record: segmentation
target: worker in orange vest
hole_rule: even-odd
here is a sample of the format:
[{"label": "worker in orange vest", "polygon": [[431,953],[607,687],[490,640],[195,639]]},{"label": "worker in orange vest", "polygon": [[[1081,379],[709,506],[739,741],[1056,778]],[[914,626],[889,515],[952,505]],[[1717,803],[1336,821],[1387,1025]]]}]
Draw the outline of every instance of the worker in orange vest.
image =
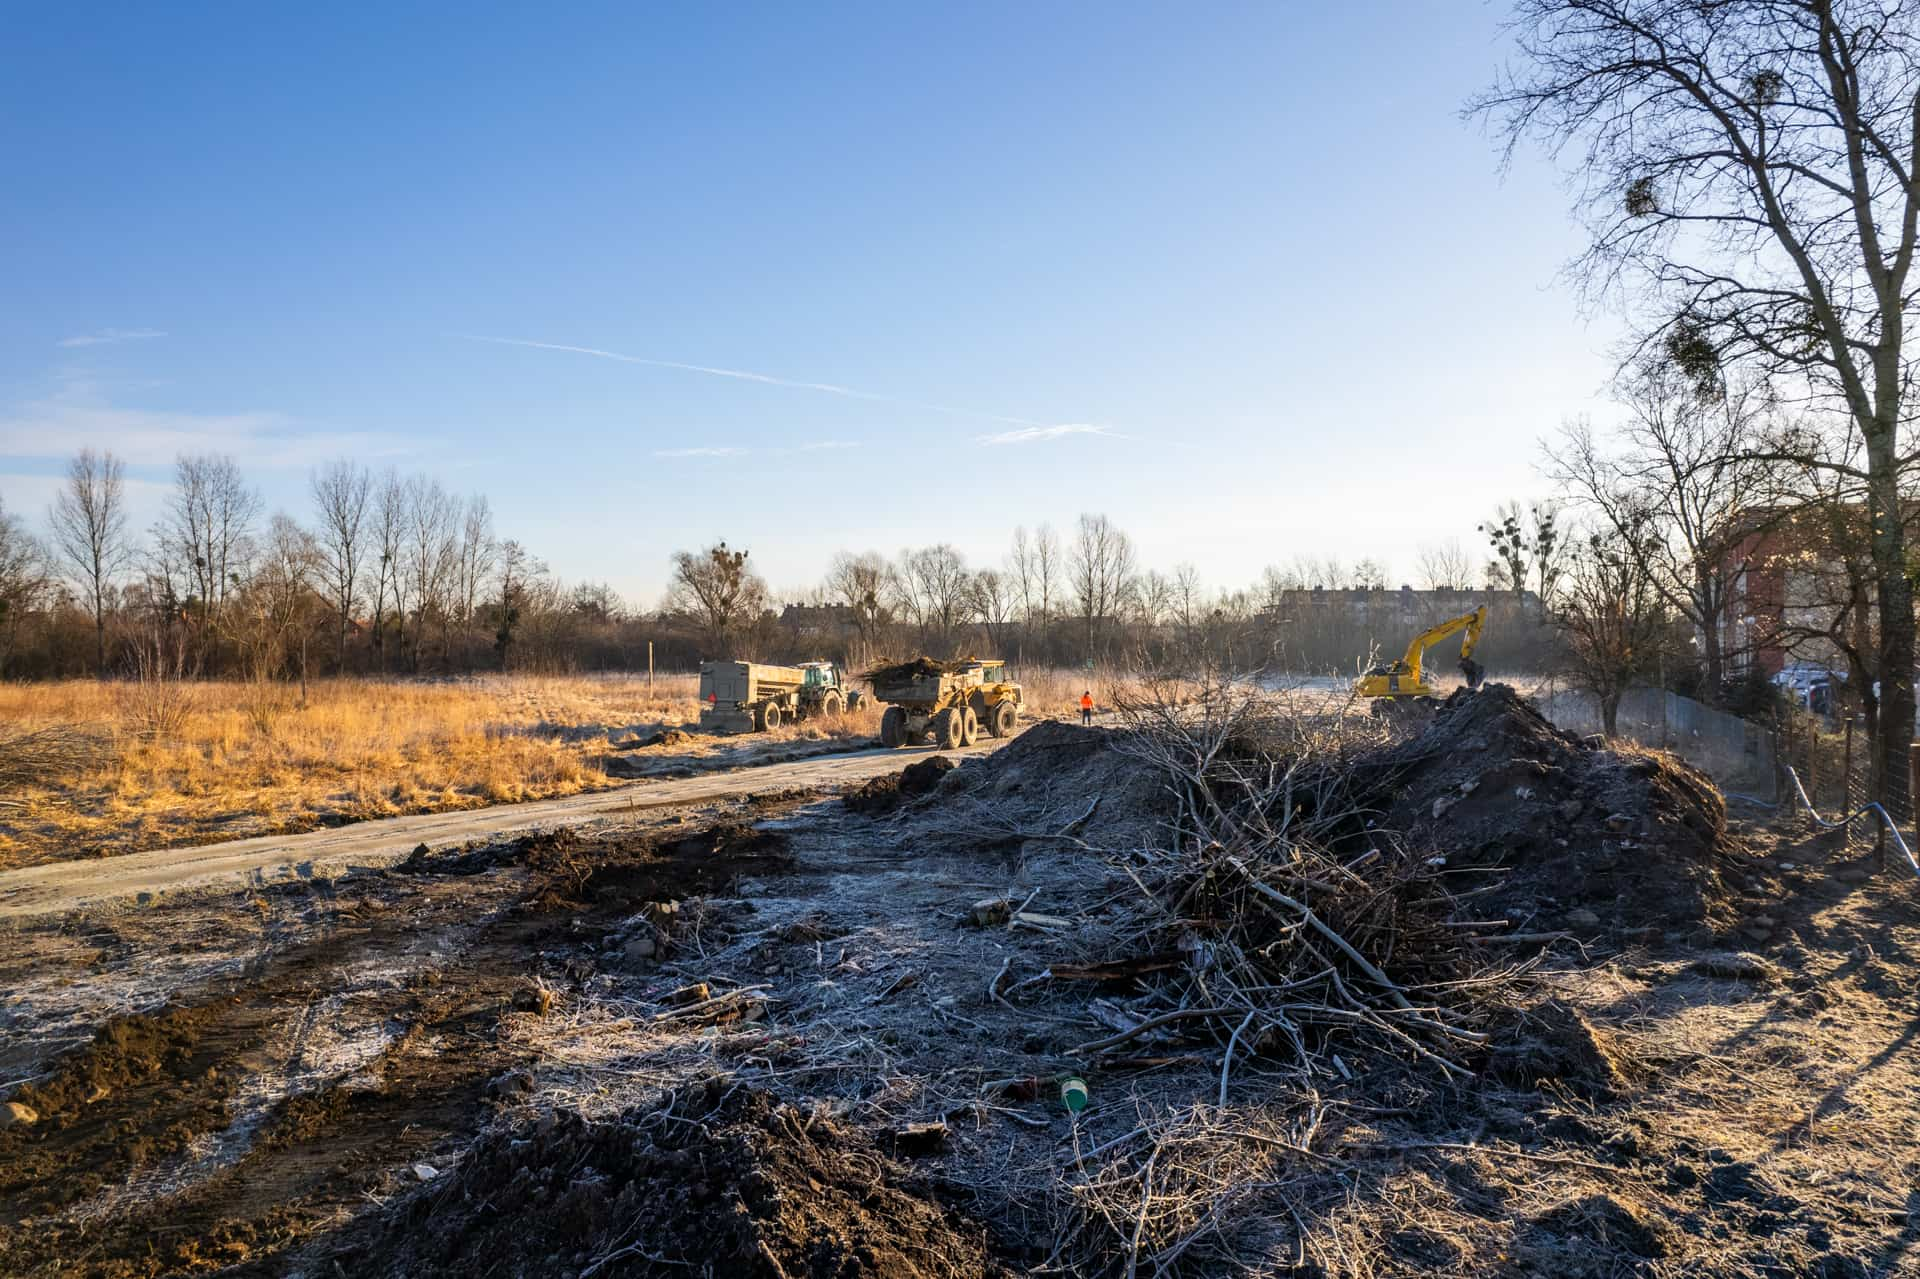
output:
[{"label": "worker in orange vest", "polygon": [[1090,726],[1093,712],[1094,704],[1090,689],[1084,691],[1080,701],[1083,725]]}]

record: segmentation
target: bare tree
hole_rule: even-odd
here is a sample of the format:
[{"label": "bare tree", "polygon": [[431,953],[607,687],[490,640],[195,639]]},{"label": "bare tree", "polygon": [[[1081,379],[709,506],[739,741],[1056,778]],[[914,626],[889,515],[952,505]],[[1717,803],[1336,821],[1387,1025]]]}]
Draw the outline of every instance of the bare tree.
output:
[{"label": "bare tree", "polygon": [[985,630],[990,645],[995,655],[1005,656],[1007,634],[1011,624],[1015,598],[1015,588],[1009,577],[997,569],[982,569],[973,575],[970,608]]},{"label": "bare tree", "polygon": [[546,566],[530,555],[521,543],[510,539],[500,544],[498,556],[498,617],[494,644],[502,669],[510,669],[516,654],[516,645],[531,586],[546,574]]},{"label": "bare tree", "polygon": [[1183,655],[1189,662],[1193,659],[1206,612],[1203,588],[1197,567],[1189,562],[1184,562],[1175,567],[1170,605],[1170,610],[1180,630]]},{"label": "bare tree", "polygon": [[319,526],[316,547],[320,557],[320,570],[337,617],[336,665],[344,670],[347,641],[359,595],[365,549],[365,532],[372,488],[371,472],[351,461],[343,460],[328,465],[312,477],[311,490]]},{"label": "bare tree", "polygon": [[1527,136],[1571,152],[1590,245],[1573,267],[1590,285],[1637,299],[1649,336],[1705,388],[1721,383],[1728,369],[1750,363],[1836,409],[1864,455],[1860,464],[1843,463],[1866,490],[1874,570],[1886,731],[1875,743],[1875,793],[1904,813],[1910,806],[1906,750],[1914,718],[1915,619],[1901,491],[1913,455],[1900,447],[1912,369],[1904,348],[1911,273],[1920,227],[1920,50],[1913,6],[1900,0],[1727,0],[1709,5],[1660,0],[1519,0],[1515,25],[1526,64],[1469,107],[1498,122],[1512,147]]},{"label": "bare tree", "polygon": [[1081,515],[1071,558],[1069,576],[1083,622],[1087,656],[1094,656],[1103,631],[1111,625],[1133,587],[1135,574],[1135,555],[1130,539],[1106,515]]},{"label": "bare tree", "polygon": [[1655,668],[1668,621],[1664,604],[1647,568],[1652,556],[1635,539],[1653,536],[1641,528],[1624,531],[1609,525],[1589,535],[1572,556],[1554,620],[1565,642],[1570,681],[1594,693],[1600,704],[1604,731],[1609,738],[1616,736],[1619,704],[1625,691]]},{"label": "bare tree", "polygon": [[1573,499],[1621,537],[1624,549],[1648,556],[1644,569],[1668,606],[1693,625],[1700,648],[1701,696],[1710,704],[1719,704],[1728,654],[1724,623],[1744,564],[1734,551],[1766,526],[1773,468],[1755,456],[1767,407],[1762,389],[1749,378],[1702,396],[1693,381],[1664,360],[1638,369],[1620,388],[1629,416],[1606,442],[1597,439],[1589,421],[1567,422],[1548,466],[1549,474],[1568,490]]},{"label": "bare tree", "polygon": [[1516,501],[1498,507],[1492,519],[1479,527],[1491,546],[1500,587],[1520,595],[1531,586],[1544,606],[1551,600],[1566,549],[1557,524],[1557,509],[1550,503],[1534,503],[1527,507]]},{"label": "bare tree", "polygon": [[1354,566],[1351,577],[1351,584],[1354,589],[1373,590],[1385,589],[1388,583],[1389,571],[1387,565],[1381,561],[1370,557],[1361,559]]},{"label": "bare tree", "polygon": [[416,474],[407,481],[405,492],[406,511],[404,565],[414,603],[412,666],[420,670],[428,623],[437,622],[441,630],[443,659],[450,656],[452,597],[458,553],[456,505],[437,481]]},{"label": "bare tree", "polygon": [[50,575],[44,548],[27,531],[23,523],[0,504],[0,677],[4,677],[22,622],[27,614],[40,607],[48,592]]},{"label": "bare tree", "polygon": [[824,586],[829,600],[845,605],[852,612],[859,641],[863,650],[871,650],[885,616],[884,602],[892,592],[892,570],[879,552],[858,553],[840,552],[832,561]]},{"label": "bare tree", "polygon": [[407,576],[403,571],[408,516],[407,488],[396,472],[389,469],[381,479],[374,493],[372,532],[372,549],[377,557],[372,567],[375,576],[372,644],[378,655],[378,665],[383,672],[388,668],[386,621],[389,603],[396,622],[396,646],[404,658],[408,604]]},{"label": "bare tree", "polygon": [[700,553],[678,552],[672,557],[673,571],[668,597],[669,607],[693,617],[703,628],[718,651],[727,649],[768,606],[769,594],[765,581],[748,567],[749,551],[731,549],[723,541]]},{"label": "bare tree", "polygon": [[227,630],[227,603],[246,578],[253,549],[253,525],[261,507],[258,494],[247,485],[232,457],[209,455],[182,455],[175,464],[175,482],[156,532],[162,575],[197,625],[195,663],[208,662],[214,638]]},{"label": "bare tree", "polygon": [[896,594],[904,612],[911,618],[919,631],[924,648],[946,651],[955,641],[958,628],[970,618],[974,584],[961,553],[948,543],[902,552],[896,579]]},{"label": "bare tree", "polygon": [[1423,589],[1433,591],[1470,589],[1474,578],[1474,567],[1472,559],[1457,538],[1442,542],[1424,544],[1418,551],[1419,580]]},{"label": "bare tree", "polygon": [[69,464],[65,485],[58,494],[50,518],[56,548],[94,618],[96,647],[96,672],[106,673],[106,619],[114,582],[129,564],[133,552],[127,537],[122,463],[110,452],[96,454],[91,448],[82,450]]},{"label": "bare tree", "polygon": [[459,541],[456,559],[456,599],[457,617],[464,637],[469,634],[475,621],[480,594],[486,581],[491,576],[498,546],[494,533],[490,505],[485,495],[473,495],[467,499],[461,511]]},{"label": "bare tree", "polygon": [[326,556],[313,537],[285,514],[273,515],[259,550],[252,575],[232,597],[229,627],[239,642],[248,676],[261,683],[274,679],[291,667],[300,680],[302,702],[306,697],[309,641],[314,632],[320,598],[317,588],[325,579]]}]

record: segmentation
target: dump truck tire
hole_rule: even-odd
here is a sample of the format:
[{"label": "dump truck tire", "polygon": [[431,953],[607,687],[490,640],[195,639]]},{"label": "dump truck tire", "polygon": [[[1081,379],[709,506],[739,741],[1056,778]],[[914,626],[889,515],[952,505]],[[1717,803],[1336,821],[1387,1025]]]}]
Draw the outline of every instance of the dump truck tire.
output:
[{"label": "dump truck tire", "polygon": [[975,745],[978,741],[980,729],[979,718],[976,711],[969,705],[963,712],[962,745],[969,747]]},{"label": "dump truck tire", "polygon": [[836,692],[830,691],[823,696],[819,705],[819,714],[828,717],[836,717],[842,714],[843,708],[841,696]]},{"label": "dump truck tire", "polygon": [[989,735],[995,738],[1005,738],[1013,733],[1016,720],[1016,712],[1013,702],[1003,700],[991,707],[987,716],[986,725]]},{"label": "dump truck tire", "polygon": [[755,713],[755,727],[761,731],[768,731],[776,729],[781,725],[782,717],[780,708],[776,703],[768,702],[757,707]]},{"label": "dump truck tire", "polygon": [[940,712],[935,718],[934,729],[936,744],[947,749],[957,749],[963,744],[964,730],[963,711],[956,707],[950,707]]},{"label": "dump truck tire", "polygon": [[880,728],[880,737],[883,747],[896,748],[904,744],[906,735],[905,730],[906,715],[903,709],[897,706],[890,706],[883,712]]}]

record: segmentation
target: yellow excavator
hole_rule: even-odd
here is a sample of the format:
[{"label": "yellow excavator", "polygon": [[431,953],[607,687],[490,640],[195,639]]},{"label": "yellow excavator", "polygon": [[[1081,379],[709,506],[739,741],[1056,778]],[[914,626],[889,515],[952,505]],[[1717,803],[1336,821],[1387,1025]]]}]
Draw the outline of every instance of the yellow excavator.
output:
[{"label": "yellow excavator", "polygon": [[1481,637],[1488,612],[1483,605],[1469,613],[1446,620],[1420,633],[1411,640],[1403,658],[1373,667],[1356,682],[1355,693],[1364,698],[1415,698],[1436,696],[1436,689],[1426,681],[1424,661],[1426,649],[1465,629],[1459,664],[1469,688],[1477,690],[1485,680],[1485,670],[1471,657]]}]

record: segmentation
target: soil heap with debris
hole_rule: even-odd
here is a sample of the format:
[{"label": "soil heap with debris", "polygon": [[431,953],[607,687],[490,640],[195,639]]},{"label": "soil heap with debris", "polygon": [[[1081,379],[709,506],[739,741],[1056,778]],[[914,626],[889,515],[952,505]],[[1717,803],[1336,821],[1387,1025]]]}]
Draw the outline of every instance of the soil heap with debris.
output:
[{"label": "soil heap with debris", "polygon": [[1462,690],[1450,697],[1416,736],[1363,761],[1368,772],[1377,769],[1377,822],[1443,854],[1452,868],[1499,867],[1506,875],[1488,904],[1522,923],[1592,929],[1604,924],[1624,929],[1730,923],[1730,892],[1721,875],[1726,834],[1724,801],[1708,778],[1669,754],[1619,746],[1602,748],[1557,729],[1509,686],[1491,685],[1476,693]]},{"label": "soil heap with debris", "polygon": [[332,1258],[347,1274],[388,1276],[477,1274],[633,1276],[683,1272],[760,1279],[813,1276],[823,1279],[956,1279],[1007,1274],[988,1257],[984,1233],[906,1185],[910,1175],[865,1140],[824,1117],[781,1104],[765,1091],[719,1080],[602,1123],[559,1111],[528,1127],[498,1129],[481,1140],[457,1167],[397,1213],[370,1218],[370,1231]]},{"label": "soil heap with debris", "polygon": [[1149,762],[1125,749],[1126,735],[1048,720],[1031,726],[1003,748],[944,775],[930,801],[964,818],[969,812],[978,816],[982,829],[1032,836],[1073,836],[1101,849],[1124,849],[1163,844],[1176,803],[1170,779]]}]

